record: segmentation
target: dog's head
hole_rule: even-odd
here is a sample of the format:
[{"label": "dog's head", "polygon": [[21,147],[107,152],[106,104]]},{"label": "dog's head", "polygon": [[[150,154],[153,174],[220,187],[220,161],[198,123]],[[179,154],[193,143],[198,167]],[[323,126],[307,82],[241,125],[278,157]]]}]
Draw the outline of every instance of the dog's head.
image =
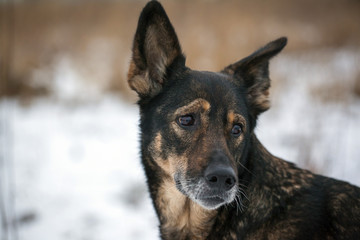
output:
[{"label": "dog's head", "polygon": [[[138,93],[141,113],[142,147],[142,153],[149,182],[169,181],[181,192],[195,202],[207,209],[215,209],[234,200],[239,190],[239,177],[245,170],[249,138],[253,131],[258,115],[269,108],[269,92],[270,82],[268,70],[269,59],[281,51],[286,44],[286,38],[281,38],[268,44],[244,59],[230,65],[220,72],[215,72],[194,71],[185,66],[185,57],[182,52],[177,36],[162,6],[157,1],[150,1],[142,11],[139,21],[133,45],[133,54],[128,75],[129,86]],[[148,173],[156,170],[156,174]]]}]

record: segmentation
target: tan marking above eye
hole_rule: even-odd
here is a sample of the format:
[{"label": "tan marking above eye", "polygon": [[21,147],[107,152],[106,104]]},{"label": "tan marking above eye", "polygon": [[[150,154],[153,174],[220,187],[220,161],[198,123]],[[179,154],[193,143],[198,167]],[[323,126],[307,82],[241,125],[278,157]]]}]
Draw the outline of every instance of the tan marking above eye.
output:
[{"label": "tan marking above eye", "polygon": [[228,112],[228,114],[227,119],[228,123],[232,124],[234,122],[235,116],[234,112],[232,110]]},{"label": "tan marking above eye", "polygon": [[197,99],[182,107],[181,107],[175,111],[174,115],[177,116],[185,115],[198,112],[209,112],[211,107],[210,103],[204,99],[200,98]]},{"label": "tan marking above eye", "polygon": [[236,124],[241,124],[243,132],[244,131],[246,130],[246,121],[244,117],[240,114],[236,113],[235,114],[233,110],[230,110],[228,113],[227,117],[228,125],[232,128],[233,125]]}]

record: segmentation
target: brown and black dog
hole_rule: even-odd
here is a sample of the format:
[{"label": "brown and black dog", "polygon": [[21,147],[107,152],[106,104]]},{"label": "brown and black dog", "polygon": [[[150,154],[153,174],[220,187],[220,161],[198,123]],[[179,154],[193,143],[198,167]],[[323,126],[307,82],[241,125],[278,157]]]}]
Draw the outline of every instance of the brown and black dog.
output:
[{"label": "brown and black dog", "polygon": [[160,230],[162,239],[338,239],[360,239],[360,189],[347,183],[318,175],[298,168],[293,164],[271,155],[258,140],[254,133],[257,117],[269,108],[269,91],[270,83],[268,67],[270,59],[281,51],[287,43],[287,38],[281,38],[269,43],[249,56],[225,68],[220,72],[209,72],[192,70],[185,65],[185,57],[182,52],[176,33],[160,3],[151,0],[145,7],[141,13],[133,44],[133,54],[128,75],[129,86],[139,94],[142,163],[146,172],[148,186],[160,223]]}]

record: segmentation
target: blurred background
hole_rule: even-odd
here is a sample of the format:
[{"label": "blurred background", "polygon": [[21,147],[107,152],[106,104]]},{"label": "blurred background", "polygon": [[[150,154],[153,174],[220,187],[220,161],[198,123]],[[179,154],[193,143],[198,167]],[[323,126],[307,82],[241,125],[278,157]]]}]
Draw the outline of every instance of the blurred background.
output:
[{"label": "blurred background", "polygon": [[[148,195],[139,158],[137,96],[128,89],[126,76],[131,54],[132,40],[140,12],[147,1],[114,0],[98,1],[73,0],[1,0],[0,5],[0,168],[0,240],[72,239],[77,240],[158,239],[157,220]],[[272,108],[261,116],[256,131],[259,138],[271,153],[318,173],[360,185],[360,0],[311,0],[293,1],[281,0],[261,1],[224,0],[170,1],[163,0],[163,4],[176,30],[187,59],[187,65],[194,69],[216,71],[248,55],[268,42],[282,36],[288,36],[288,44],[282,53],[271,61],[270,69],[272,81],[271,96]]]}]

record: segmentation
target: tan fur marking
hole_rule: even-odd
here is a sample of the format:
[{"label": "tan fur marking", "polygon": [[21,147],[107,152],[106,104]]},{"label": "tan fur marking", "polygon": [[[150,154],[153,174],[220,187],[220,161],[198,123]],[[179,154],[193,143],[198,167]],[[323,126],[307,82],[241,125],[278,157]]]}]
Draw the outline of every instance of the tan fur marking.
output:
[{"label": "tan fur marking", "polygon": [[[186,198],[183,194],[178,191],[175,186],[175,182],[171,179],[172,180],[165,180],[159,189],[159,192],[157,201],[159,209],[162,211],[164,217],[166,218],[164,227],[166,228],[170,227],[175,228],[183,228],[186,223],[182,217],[181,217],[184,213],[184,209]],[[174,221],[169,221],[171,219]]]},{"label": "tan fur marking", "polygon": [[228,123],[232,124],[237,123],[239,123],[243,125],[243,127],[247,127],[245,126],[246,122],[245,118],[240,114],[234,113],[233,109],[232,111],[231,109],[228,113],[227,119],[228,117]]},{"label": "tan fur marking", "polygon": [[130,62],[130,64],[127,77],[128,77],[128,81],[129,80],[135,76],[133,75],[137,75],[136,74],[135,72],[137,67],[136,66],[136,65],[133,60]]},{"label": "tan fur marking", "polygon": [[168,159],[164,159],[161,157],[162,147],[162,136],[160,132],[158,132],[155,137],[154,139],[149,146],[149,149],[152,154],[153,157],[158,166],[160,166],[166,173],[170,174],[171,170],[170,161],[166,160]]},{"label": "tan fur marking", "polygon": [[180,116],[178,115],[183,115],[198,112],[198,111],[205,112],[209,112],[211,107],[210,103],[204,99],[200,98],[199,98],[180,108],[175,111],[175,115]]},{"label": "tan fur marking", "polygon": [[205,100],[201,101],[202,108],[206,111],[204,112],[208,112],[209,111],[211,106],[210,103]]},{"label": "tan fur marking", "polygon": [[128,80],[130,87],[138,93],[141,94],[145,94],[149,92],[150,92],[150,83],[148,79],[140,75],[137,75]]},{"label": "tan fur marking", "polygon": [[171,126],[174,131],[176,135],[181,136],[183,133],[183,129],[182,129],[178,126],[177,122],[173,121],[171,124]]},{"label": "tan fur marking", "polygon": [[173,179],[173,176],[177,171],[186,169],[188,160],[185,156],[172,154],[166,156],[166,160],[162,155],[163,147],[163,140],[162,136],[160,132],[158,132],[155,137],[153,141],[151,142],[149,146],[149,150],[151,153],[155,162],[167,175],[167,177]]},{"label": "tan fur marking", "polygon": [[231,109],[231,112],[230,110],[227,117],[228,123],[232,124],[233,123],[235,118],[234,113]]},{"label": "tan fur marking", "polygon": [[156,136],[153,143],[154,150],[158,152],[161,152],[162,146],[162,136],[160,132],[159,131],[156,135]]},{"label": "tan fur marking", "polygon": [[163,182],[159,189],[159,193],[157,203],[162,214],[162,229],[164,234],[170,234],[173,230],[181,233],[180,239],[190,238],[191,239],[205,239],[207,236],[203,234],[208,233],[214,221],[208,221],[218,213],[214,210],[207,210],[192,201],[177,190],[173,180],[168,180]]},{"label": "tan fur marking", "polygon": [[[241,115],[233,112],[235,111],[231,110],[228,113],[227,120],[228,118],[228,128],[230,129],[232,128],[234,124],[238,123],[242,125],[242,128],[243,132],[246,132],[247,128],[246,121],[244,117]],[[238,144],[243,140],[244,136],[242,133],[238,139]]]}]

